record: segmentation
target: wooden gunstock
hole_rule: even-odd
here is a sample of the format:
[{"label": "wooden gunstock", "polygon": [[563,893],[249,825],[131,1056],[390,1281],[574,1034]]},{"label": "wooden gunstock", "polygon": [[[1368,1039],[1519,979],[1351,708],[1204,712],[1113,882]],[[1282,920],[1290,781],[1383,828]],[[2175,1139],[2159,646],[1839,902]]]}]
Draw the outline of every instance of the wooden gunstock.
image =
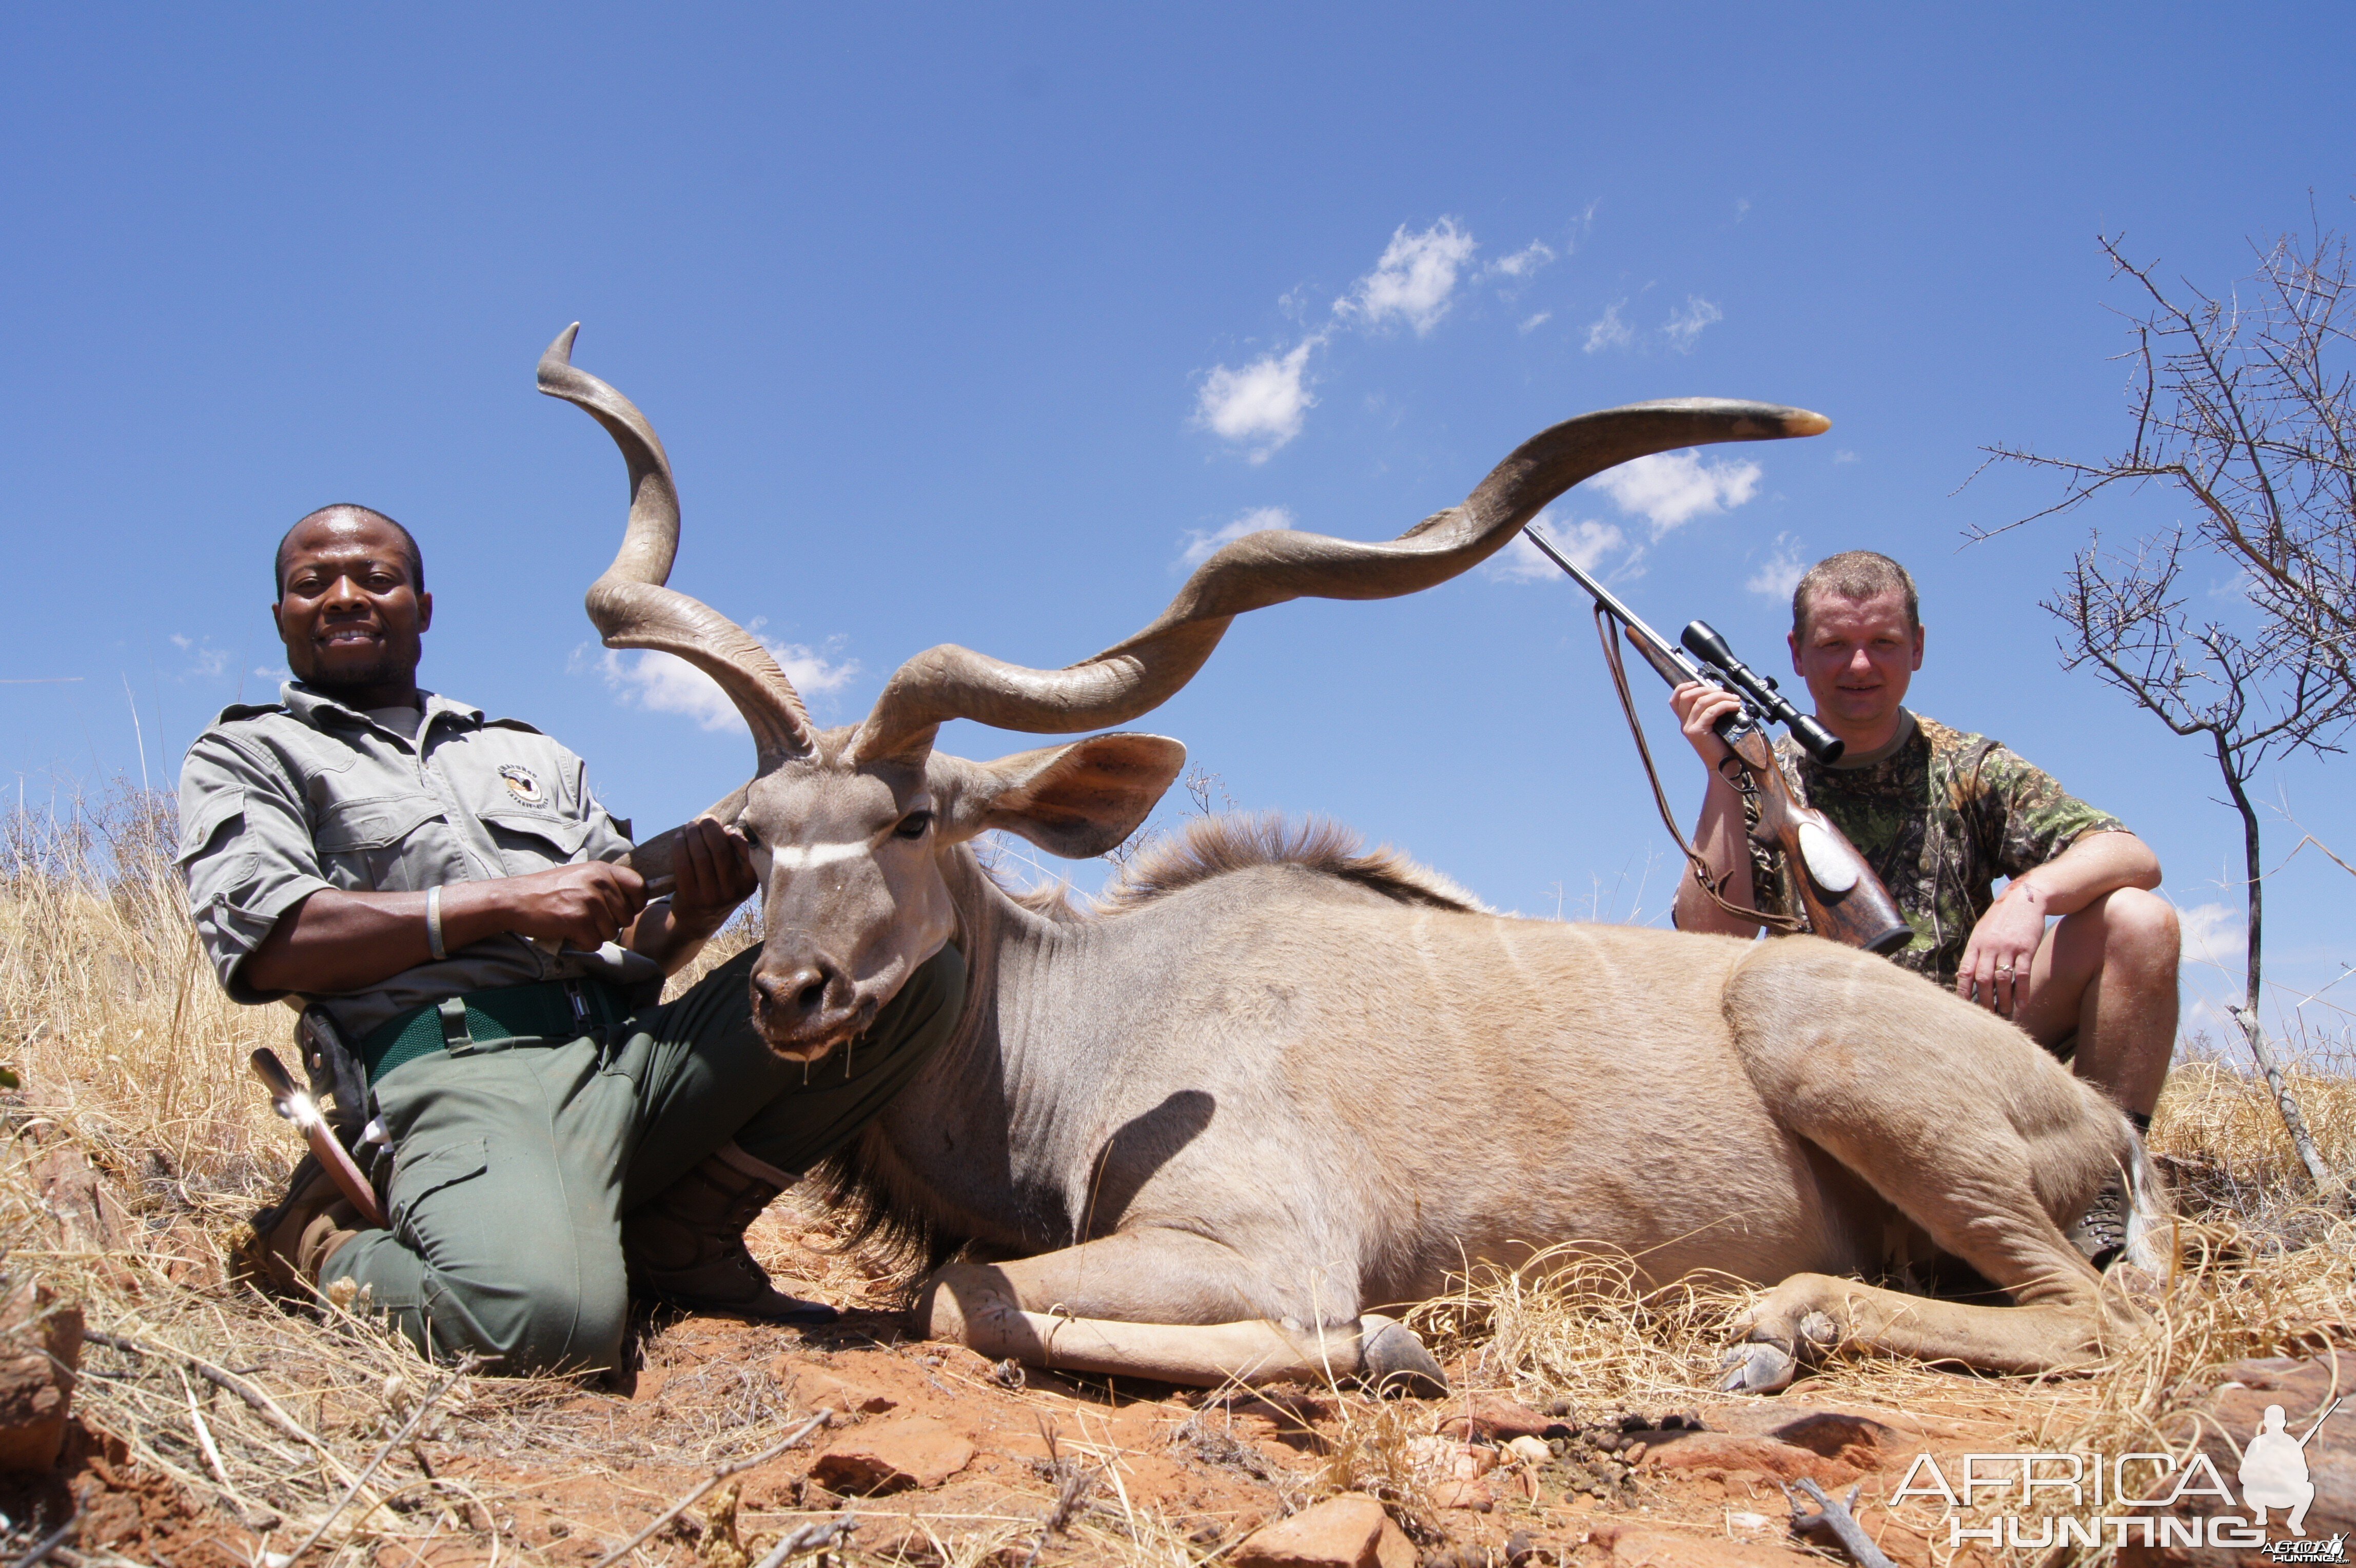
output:
[{"label": "wooden gunstock", "polygon": [[1792,867],[1811,932],[1884,957],[1906,946],[1913,934],[1886,887],[1855,847],[1826,816],[1796,801],[1765,734],[1755,730],[1733,744],[1734,757],[1757,783],[1761,816],[1752,835],[1762,845],[1779,849]]}]

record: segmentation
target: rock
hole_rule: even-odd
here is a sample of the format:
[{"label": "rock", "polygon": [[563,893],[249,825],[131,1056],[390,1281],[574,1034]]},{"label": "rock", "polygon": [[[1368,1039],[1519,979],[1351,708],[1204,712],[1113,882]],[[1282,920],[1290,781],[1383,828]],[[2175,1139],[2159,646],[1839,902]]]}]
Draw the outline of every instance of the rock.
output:
[{"label": "rock", "polygon": [[1430,1488],[1430,1496],[1435,1506],[1440,1509],[1483,1512],[1491,1511],[1494,1506],[1494,1496],[1486,1482],[1479,1479],[1452,1479],[1438,1482]]},{"label": "rock", "polygon": [[[1543,1415],[1511,1399],[1491,1397],[1478,1400],[1470,1409],[1443,1418],[1437,1429],[1441,1434],[1464,1439],[1483,1438],[1499,1441],[1525,1435],[1542,1438],[1568,1436],[1571,1430],[1561,1418]],[[1563,1405],[1568,1414],[1568,1402],[1557,1401]]]},{"label": "rock", "polygon": [[[2284,1407],[2286,1430],[2295,1438],[2305,1434],[2333,1399],[2356,1385],[2356,1351],[2322,1356],[2245,1360],[2220,1369],[2218,1388],[2178,1416],[2187,1438],[2198,1422],[2201,1449],[2232,1494],[2234,1507],[2212,1494],[2188,1489],[2172,1512],[2180,1518],[2202,1518],[2211,1514],[2250,1517],[2240,1476],[2240,1450],[2258,1432],[2269,1404]],[[2315,1495],[2302,1522],[2306,1541],[2327,1544],[2334,1536],[2356,1535],[2356,1399],[2319,1427],[2302,1450]],[[2212,1564],[2269,1562],[2259,1548],[2148,1546],[2134,1541],[2116,1557],[2121,1568],[2207,1568]],[[2270,1541],[2301,1539],[2286,1527],[2286,1510],[2270,1507],[2264,1536]]]},{"label": "rock", "polygon": [[827,1447],[813,1465],[809,1478],[840,1494],[869,1496],[937,1486],[967,1466],[976,1455],[973,1444],[939,1422],[918,1416],[903,1416],[866,1424],[851,1431]]},{"label": "rock", "polygon": [[1876,1466],[1871,1461],[1859,1465],[1847,1458],[1850,1448],[1832,1456],[1779,1438],[1703,1432],[1676,1434],[1656,1434],[1643,1455],[1651,1466],[1663,1469],[1761,1475],[1778,1482],[1793,1482],[1804,1477],[1828,1487],[1847,1485]]},{"label": "rock", "polygon": [[825,1409],[842,1413],[884,1414],[897,1408],[899,1401],[872,1387],[848,1380],[795,1361],[791,1357],[779,1357],[772,1373],[790,1386],[797,1401],[814,1410]]},{"label": "rock", "polygon": [[43,1206],[58,1226],[61,1251],[80,1252],[107,1252],[120,1250],[123,1231],[120,1206],[79,1147],[66,1143],[43,1154],[32,1172],[40,1190]]},{"label": "rock", "polygon": [[1229,1560],[1235,1568],[1416,1568],[1419,1554],[1376,1500],[1364,1494],[1344,1494],[1320,1503],[1299,1514],[1261,1530],[1242,1542]]},{"label": "rock", "polygon": [[1800,1563],[1822,1568],[1824,1558],[1767,1542],[1740,1542],[1676,1530],[1608,1521],[1594,1526],[1589,1542],[1605,1552],[1604,1561],[1617,1568],[1793,1568]]},{"label": "rock", "polygon": [[1551,1462],[1552,1455],[1545,1441],[1537,1437],[1526,1434],[1514,1438],[1504,1445],[1505,1452],[1523,1463],[1542,1466]]},{"label": "rock", "polygon": [[48,1470],[56,1465],[63,1444],[83,1337],[83,1316],[78,1304],[59,1302],[48,1285],[24,1279],[10,1283],[5,1301],[0,1303],[0,1471]]}]

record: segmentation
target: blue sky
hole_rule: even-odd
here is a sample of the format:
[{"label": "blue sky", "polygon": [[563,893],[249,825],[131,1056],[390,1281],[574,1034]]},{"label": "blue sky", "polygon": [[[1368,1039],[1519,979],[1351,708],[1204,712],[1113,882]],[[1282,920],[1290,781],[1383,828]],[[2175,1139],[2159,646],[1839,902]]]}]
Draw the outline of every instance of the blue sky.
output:
[{"label": "blue sky", "polygon": [[[16,7],[1,21],[0,442],[7,456],[0,669],[0,757],[29,800],[119,771],[164,779],[215,709],[274,689],[266,558],[287,521],[333,499],[381,507],[420,534],[439,603],[425,682],[545,727],[589,757],[603,795],[648,827],[677,820],[739,782],[751,755],[740,732],[703,727],[691,688],[600,655],[578,604],[620,535],[622,466],[592,422],[530,390],[537,353],[567,321],[584,321],[577,360],[638,400],[666,438],[686,501],[675,582],[787,647],[822,719],[854,720],[900,660],[945,640],[1039,666],[1069,663],[1141,626],[1183,580],[1189,546],[1253,520],[1377,539],[1456,500],[1520,440],[1568,414],[1660,395],[1755,396],[1818,409],[1836,427],[1812,442],[1724,448],[1568,497],[1553,510],[1658,624],[1708,618],[1762,668],[1778,668],[1789,564],[1861,545],[1899,554],[1922,578],[1931,641],[1917,706],[2008,741],[2153,841],[2182,907],[2234,906],[2235,831],[2203,756],[2056,659],[2043,596],[2091,521],[2124,532],[2176,519],[2157,493],[1965,550],[1964,531],[2034,510],[2046,484],[2002,471],[1959,489],[1988,442],[2100,454],[2124,435],[2122,339],[2095,234],[2215,286],[2246,269],[2245,236],[2349,217],[2351,12],[2312,6],[991,8],[244,8]],[[1573,591],[1505,564],[1410,600],[1282,606],[1240,622],[1205,673],[1154,717],[1239,806],[1333,814],[1523,911],[1662,918],[1673,870]],[[2310,850],[2272,883],[2276,973],[2312,990],[2356,961],[2349,879]],[[2347,856],[2356,822],[2337,777],[2306,764],[2269,775],[2267,795]],[[988,757],[1031,743],[959,724],[943,745]],[[1699,799],[1698,768],[1670,753],[1682,808]]]}]

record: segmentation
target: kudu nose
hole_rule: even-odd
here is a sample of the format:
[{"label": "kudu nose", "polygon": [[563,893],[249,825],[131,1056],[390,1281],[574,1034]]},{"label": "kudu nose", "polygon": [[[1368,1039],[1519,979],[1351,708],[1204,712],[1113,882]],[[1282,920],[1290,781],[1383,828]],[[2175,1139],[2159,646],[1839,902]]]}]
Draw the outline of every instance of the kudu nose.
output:
[{"label": "kudu nose", "polygon": [[847,973],[824,953],[811,950],[758,962],[751,978],[757,1023],[771,1046],[794,1054],[831,1044],[854,1013],[854,989]]}]

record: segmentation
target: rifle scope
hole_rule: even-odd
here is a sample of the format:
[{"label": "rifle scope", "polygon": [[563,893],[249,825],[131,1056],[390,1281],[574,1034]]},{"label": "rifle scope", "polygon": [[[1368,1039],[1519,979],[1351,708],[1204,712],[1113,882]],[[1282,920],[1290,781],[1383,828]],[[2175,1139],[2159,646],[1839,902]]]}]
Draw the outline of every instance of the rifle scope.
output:
[{"label": "rifle scope", "polygon": [[1705,622],[1696,619],[1685,628],[1680,639],[1687,650],[1720,672],[1772,720],[1786,725],[1796,741],[1819,763],[1829,765],[1840,758],[1846,744],[1812,716],[1799,712],[1780,692],[1774,680],[1753,671],[1736,657],[1726,639]]}]

